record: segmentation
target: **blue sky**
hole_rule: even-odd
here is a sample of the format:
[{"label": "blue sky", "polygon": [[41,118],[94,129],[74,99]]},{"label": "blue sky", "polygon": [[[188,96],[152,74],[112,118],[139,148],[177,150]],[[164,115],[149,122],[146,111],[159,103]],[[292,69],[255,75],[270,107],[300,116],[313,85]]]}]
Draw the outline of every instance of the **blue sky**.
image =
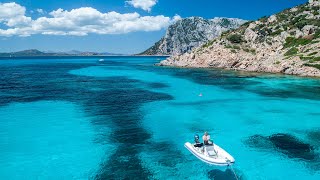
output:
[{"label": "blue sky", "polygon": [[250,20],[255,20],[262,16],[272,14],[299,4],[305,3],[308,0],[230,0],[228,1],[216,0],[126,0],[101,0],[20,0],[12,1],[2,0],[0,6],[0,52],[16,51],[33,48],[43,50],[63,51],[74,50],[106,52],[123,53],[129,54],[141,52],[152,45],[164,35],[166,27],[177,19],[193,16],[200,16],[205,18],[224,17],[240,18]]}]

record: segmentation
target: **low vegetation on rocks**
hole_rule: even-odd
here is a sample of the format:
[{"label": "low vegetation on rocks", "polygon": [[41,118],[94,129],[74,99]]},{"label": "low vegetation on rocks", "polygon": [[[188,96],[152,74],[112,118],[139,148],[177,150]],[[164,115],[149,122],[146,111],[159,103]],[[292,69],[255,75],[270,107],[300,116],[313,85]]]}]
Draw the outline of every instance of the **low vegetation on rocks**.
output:
[{"label": "low vegetation on rocks", "polygon": [[238,34],[232,34],[228,36],[227,35],[227,40],[231,42],[232,43],[240,43],[244,41],[242,35]]},{"label": "low vegetation on rocks", "polygon": [[298,49],[294,47],[290,49],[283,55],[288,56],[296,55],[298,53]]}]

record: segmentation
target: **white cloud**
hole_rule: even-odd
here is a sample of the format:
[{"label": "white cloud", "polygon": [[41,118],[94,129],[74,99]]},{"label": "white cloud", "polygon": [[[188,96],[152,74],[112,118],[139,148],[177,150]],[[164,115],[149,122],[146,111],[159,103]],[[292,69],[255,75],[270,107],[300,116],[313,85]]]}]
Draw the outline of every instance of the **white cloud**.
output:
[{"label": "white cloud", "polygon": [[172,20],[174,22],[175,22],[182,19],[181,16],[177,15],[175,15]]},{"label": "white cloud", "polygon": [[4,23],[6,25],[10,27],[19,27],[27,24],[31,22],[31,18],[25,16],[26,8],[15,3],[0,3],[0,23]]},{"label": "white cloud", "polygon": [[131,5],[136,8],[140,8],[146,11],[150,12],[152,7],[155,5],[156,5],[156,4],[158,0],[129,0],[125,2]]},{"label": "white cloud", "polygon": [[164,28],[181,17],[177,16],[172,18],[161,15],[155,16],[141,16],[137,13],[129,13],[121,14],[113,11],[111,12],[103,13],[91,7],[84,7],[68,11],[60,8],[49,13],[48,17],[45,16],[35,19],[25,16],[26,8],[15,3],[0,3],[0,23],[6,25],[8,29],[0,29],[0,36],[11,36],[15,35],[22,36],[29,36],[34,34],[57,35],[67,35],[82,36],[90,34],[121,34],[139,31],[156,31]]},{"label": "white cloud", "polygon": [[36,9],[36,11],[40,14],[45,14],[46,12],[42,9]]},{"label": "white cloud", "polygon": [[0,3],[0,19],[10,18],[19,17],[17,16],[22,16],[24,15],[26,11],[25,7],[20,6],[19,4],[13,3]]}]

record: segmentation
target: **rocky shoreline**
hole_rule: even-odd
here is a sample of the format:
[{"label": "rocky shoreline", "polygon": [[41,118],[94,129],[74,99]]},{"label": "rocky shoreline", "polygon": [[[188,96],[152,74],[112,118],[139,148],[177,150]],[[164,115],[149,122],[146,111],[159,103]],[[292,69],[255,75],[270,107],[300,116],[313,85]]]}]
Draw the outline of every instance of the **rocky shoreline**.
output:
[{"label": "rocky shoreline", "polygon": [[276,73],[309,77],[320,77],[320,70],[316,68],[303,65],[303,62],[298,58],[294,58],[280,63],[276,63],[279,61],[275,61],[276,57],[281,57],[281,54],[275,56],[275,57],[267,59],[261,57],[251,56],[248,57],[242,56],[243,54],[230,54],[226,56],[223,56],[224,49],[217,48],[215,51],[216,53],[208,55],[204,54],[200,56],[192,53],[188,53],[183,55],[177,56],[172,56],[155,65],[160,66],[171,66],[175,67],[198,68],[215,68],[231,70],[235,70],[253,72]]}]

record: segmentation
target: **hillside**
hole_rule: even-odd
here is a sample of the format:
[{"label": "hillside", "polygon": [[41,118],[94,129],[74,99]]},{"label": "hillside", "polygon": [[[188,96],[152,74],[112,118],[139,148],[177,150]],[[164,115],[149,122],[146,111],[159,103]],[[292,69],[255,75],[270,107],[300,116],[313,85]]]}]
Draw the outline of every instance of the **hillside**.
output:
[{"label": "hillside", "polygon": [[218,36],[222,34],[221,33],[231,29],[237,28],[246,21],[244,20],[232,18],[216,18],[208,20],[200,17],[192,17],[179,20],[175,23],[169,26],[164,37],[153,46],[140,54],[141,55],[166,55],[179,54],[187,52],[191,50],[192,48],[197,47]]},{"label": "hillside", "polygon": [[171,57],[161,62],[160,65],[190,67],[209,67],[229,69],[249,71],[262,72],[283,73],[304,76],[320,76],[320,0],[310,0],[305,4],[285,10],[269,17],[263,17],[257,21],[245,23],[237,29],[225,32],[219,37],[188,53],[181,55]]}]

